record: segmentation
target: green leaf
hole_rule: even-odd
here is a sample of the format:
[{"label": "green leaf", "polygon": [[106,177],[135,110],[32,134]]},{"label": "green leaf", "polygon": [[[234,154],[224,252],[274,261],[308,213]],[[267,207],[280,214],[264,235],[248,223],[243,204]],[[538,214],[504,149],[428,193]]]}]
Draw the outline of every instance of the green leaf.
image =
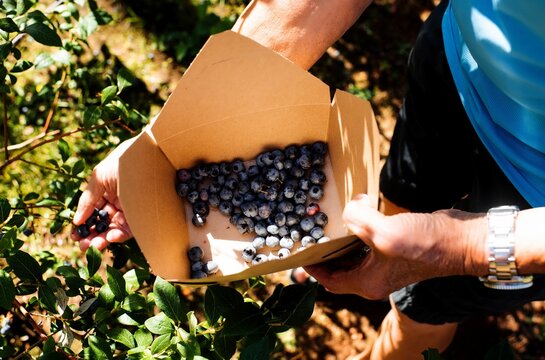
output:
[{"label": "green leaf", "polygon": [[134,85],[133,84],[135,80],[134,76],[128,69],[123,67],[119,72],[117,76],[117,86],[119,89],[119,93],[120,93],[126,88],[132,85]]},{"label": "green leaf", "polygon": [[9,273],[1,269],[0,270],[0,307],[1,307],[7,310],[11,309],[12,305],[14,299],[16,294],[15,287]]},{"label": "green leaf", "polygon": [[98,360],[113,359],[113,355],[110,347],[107,341],[99,336],[91,335],[88,339],[89,346],[86,350],[85,359],[94,360]]},{"label": "green leaf", "polygon": [[270,354],[274,349],[276,342],[276,336],[274,333],[270,333],[259,340],[250,342],[241,352],[240,359],[238,360],[266,360],[270,359]]},{"label": "green leaf", "polygon": [[132,312],[133,312],[145,309],[147,307],[147,303],[146,300],[141,294],[133,293],[134,294],[129,294],[123,301],[121,305],[121,308],[127,311]]},{"label": "green leaf", "polygon": [[36,205],[41,207],[58,206],[64,206],[64,205],[61,201],[54,199],[50,198],[46,198],[37,202]]},{"label": "green leaf", "polygon": [[17,238],[17,233],[15,229],[16,228],[9,228],[0,238],[0,252],[13,249],[15,245],[15,241]]},{"label": "green leaf", "polygon": [[234,288],[217,285],[212,285],[207,288],[204,301],[205,313],[208,323],[211,325],[215,324],[220,317],[221,316],[227,317],[236,312],[239,307],[244,303],[244,297]]},{"label": "green leaf", "polygon": [[34,1],[28,0],[17,0],[16,3],[16,11],[17,15],[21,15],[25,13],[34,5]]},{"label": "green leaf", "polygon": [[59,47],[63,45],[61,39],[54,29],[52,29],[46,25],[42,23],[37,22],[30,25],[26,26],[23,31],[31,36],[38,42],[44,45],[48,46],[52,46]]},{"label": "green leaf", "polygon": [[317,289],[317,283],[311,286],[294,284],[285,287],[281,290],[280,294],[274,295],[278,298],[273,302],[264,302],[264,307],[269,309],[272,316],[269,323],[278,323],[289,326],[301,326],[309,319],[313,312]]},{"label": "green leaf", "polygon": [[83,125],[85,128],[89,128],[97,124],[97,122],[101,119],[102,113],[101,114],[101,109],[95,106],[90,106],[84,111],[83,118]]},{"label": "green leaf", "polygon": [[117,327],[114,327],[107,332],[108,337],[117,342],[122,344],[128,348],[130,349],[131,348],[135,347],[135,341],[134,337],[130,331],[126,329]]},{"label": "green leaf", "polygon": [[139,326],[143,323],[136,320],[128,314],[126,313],[121,315],[117,318],[117,320],[118,322],[123,325],[130,326]]},{"label": "green leaf", "polygon": [[171,320],[162,312],[148,319],[144,323],[146,327],[151,333],[159,335],[170,333],[174,330]]},{"label": "green leaf", "polygon": [[259,309],[251,303],[244,302],[238,309],[236,313],[232,313],[226,318],[222,334],[226,336],[246,336],[255,332],[260,331],[266,326],[263,315]]},{"label": "green leaf", "polygon": [[153,289],[153,292],[155,296],[155,301],[157,305],[166,315],[177,323],[184,322],[186,319],[187,310],[182,302],[176,289],[172,284],[164,280],[158,276],[155,281]]},{"label": "green leaf", "polygon": [[223,334],[219,334],[214,337],[213,343],[214,351],[223,359],[231,359],[236,351],[236,344],[237,342],[236,337],[230,336],[223,336]]},{"label": "green leaf", "polygon": [[125,281],[120,271],[112,267],[107,266],[107,276],[108,284],[116,300],[121,301],[123,300],[126,294]]},{"label": "green leaf", "polygon": [[161,353],[167,349],[170,345],[170,342],[171,334],[165,334],[156,338],[153,342],[151,346],[151,350],[152,354],[157,354]]},{"label": "green leaf", "polygon": [[73,166],[71,170],[71,174],[74,176],[76,176],[85,170],[85,160],[81,159],[79,159]]},{"label": "green leaf", "polygon": [[27,280],[35,282],[42,282],[42,272],[39,264],[32,256],[25,252],[19,250],[13,255],[7,258],[7,261],[10,266],[15,274],[22,280]]},{"label": "green leaf", "polygon": [[113,307],[113,304],[115,300],[115,296],[109,285],[110,284],[106,284],[100,288],[98,296],[101,305],[109,308]]},{"label": "green leaf", "polygon": [[[2,61],[6,59],[10,53],[12,49],[13,46],[11,42],[5,42],[7,43],[0,44],[0,61]],[[3,76],[0,76],[0,78],[2,81],[5,75]],[[6,68],[4,67],[3,67],[4,69]],[[0,74],[1,75],[1,71]]]},{"label": "green leaf", "polygon": [[512,348],[507,340],[503,340],[489,349],[485,355],[484,360],[515,360],[515,354]]},{"label": "green leaf", "polygon": [[11,207],[8,200],[6,198],[0,197],[0,224],[4,222],[8,219],[9,216],[11,211]]},{"label": "green leaf", "polygon": [[86,252],[87,268],[89,276],[90,277],[92,277],[100,268],[102,261],[102,253],[94,246],[90,246]]},{"label": "green leaf", "polygon": [[56,305],[57,303],[55,294],[52,289],[48,286],[44,285],[39,287],[38,293],[38,297],[39,301],[43,308],[53,313],[57,313],[57,309]]},{"label": "green leaf", "polygon": [[112,21],[113,19],[111,15],[105,11],[97,8],[92,10],[92,12],[98,25],[106,25]]},{"label": "green leaf", "polygon": [[20,30],[19,29],[16,23],[10,18],[4,18],[0,19],[0,29],[8,33],[14,32],[18,32]]},{"label": "green leaf", "polygon": [[437,349],[431,349],[431,348],[422,352],[422,354],[424,358],[424,360],[444,360],[444,358],[440,356],[440,355]]},{"label": "green leaf", "polygon": [[152,344],[153,340],[153,335],[148,331],[144,329],[139,329],[135,332],[134,337],[138,346],[147,347]]},{"label": "green leaf", "polygon": [[101,95],[101,104],[104,105],[110,102],[116,96],[118,89],[116,85],[110,85],[103,89]]},{"label": "green leaf", "polygon": [[60,139],[57,144],[58,149],[60,154],[63,161],[64,162],[70,157],[71,153],[71,152],[70,148],[68,144],[64,139]]},{"label": "green leaf", "polygon": [[127,292],[133,292],[139,289],[143,285],[145,281],[149,279],[150,275],[148,271],[136,268],[137,269],[132,269],[126,272],[123,276],[125,279]]},{"label": "green leaf", "polygon": [[39,198],[39,194],[35,192],[31,192],[29,193],[28,193],[24,196],[23,201],[27,202],[30,201],[34,200],[38,198]]},{"label": "green leaf", "polygon": [[17,73],[22,72],[27,70],[33,66],[33,63],[29,61],[25,60],[19,60],[12,68],[10,71],[13,73]]},{"label": "green leaf", "polygon": [[36,56],[35,61],[35,69],[39,69],[46,68],[50,66],[54,63],[54,60],[49,53],[41,53]]}]

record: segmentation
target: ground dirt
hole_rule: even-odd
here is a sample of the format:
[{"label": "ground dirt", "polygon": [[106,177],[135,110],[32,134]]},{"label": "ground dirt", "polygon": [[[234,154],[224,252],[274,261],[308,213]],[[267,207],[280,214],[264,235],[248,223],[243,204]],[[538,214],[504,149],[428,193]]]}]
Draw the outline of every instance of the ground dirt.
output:
[{"label": "ground dirt", "polygon": [[[377,0],[357,23],[327,53],[310,71],[333,88],[346,89],[354,86],[370,96],[382,137],[381,150],[382,158],[387,154],[396,114],[402,102],[405,79],[405,64],[412,44],[422,23],[436,4],[430,0]],[[312,319],[302,327],[292,332],[282,353],[277,354],[276,358],[297,359],[350,359],[366,349],[375,336],[382,319],[389,309],[388,301],[368,301],[356,296],[331,294],[321,287]],[[461,325],[454,342],[444,356],[448,359],[483,359],[486,352],[491,346],[505,339],[512,345],[518,359],[545,359],[545,343],[541,339],[543,335],[545,306],[543,302],[534,302],[514,312],[495,317],[483,316]],[[101,33],[96,41],[109,47],[113,53],[143,81],[149,90],[165,98],[181,75],[183,68],[149,46],[150,34],[133,22],[129,25],[122,22],[119,28],[114,28]],[[275,282],[290,282],[287,276],[274,276],[266,279],[271,288]],[[122,17],[124,4],[110,1],[109,5]]]}]

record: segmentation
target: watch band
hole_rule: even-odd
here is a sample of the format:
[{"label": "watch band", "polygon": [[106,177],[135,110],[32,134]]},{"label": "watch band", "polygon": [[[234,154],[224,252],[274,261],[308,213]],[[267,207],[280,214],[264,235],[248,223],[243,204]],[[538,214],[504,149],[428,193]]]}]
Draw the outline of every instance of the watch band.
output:
[{"label": "watch band", "polygon": [[487,214],[488,224],[488,238],[487,238],[489,269],[489,275],[480,279],[486,287],[499,290],[515,290],[527,288],[532,286],[533,276],[520,276],[516,268],[515,249],[515,226],[516,220],[519,210],[517,206],[502,206],[489,209]]}]

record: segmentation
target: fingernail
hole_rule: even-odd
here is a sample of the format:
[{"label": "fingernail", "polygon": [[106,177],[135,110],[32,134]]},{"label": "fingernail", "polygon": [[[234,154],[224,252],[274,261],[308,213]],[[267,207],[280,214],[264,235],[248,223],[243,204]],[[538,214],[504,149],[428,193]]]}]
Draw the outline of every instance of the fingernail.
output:
[{"label": "fingernail", "polygon": [[369,198],[367,194],[360,194],[362,193],[358,194],[352,199],[356,201],[357,201]]}]

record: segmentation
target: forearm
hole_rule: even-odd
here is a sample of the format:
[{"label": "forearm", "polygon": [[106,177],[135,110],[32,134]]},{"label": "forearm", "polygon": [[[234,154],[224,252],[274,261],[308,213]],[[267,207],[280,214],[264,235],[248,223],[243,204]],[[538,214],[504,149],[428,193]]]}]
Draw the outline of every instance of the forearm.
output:
[{"label": "forearm", "polygon": [[372,0],[267,0],[254,0],[248,6],[244,12],[234,25],[233,30],[252,39],[284,56],[305,69],[310,68],[334,42],[338,40],[345,32],[358,18]]}]

